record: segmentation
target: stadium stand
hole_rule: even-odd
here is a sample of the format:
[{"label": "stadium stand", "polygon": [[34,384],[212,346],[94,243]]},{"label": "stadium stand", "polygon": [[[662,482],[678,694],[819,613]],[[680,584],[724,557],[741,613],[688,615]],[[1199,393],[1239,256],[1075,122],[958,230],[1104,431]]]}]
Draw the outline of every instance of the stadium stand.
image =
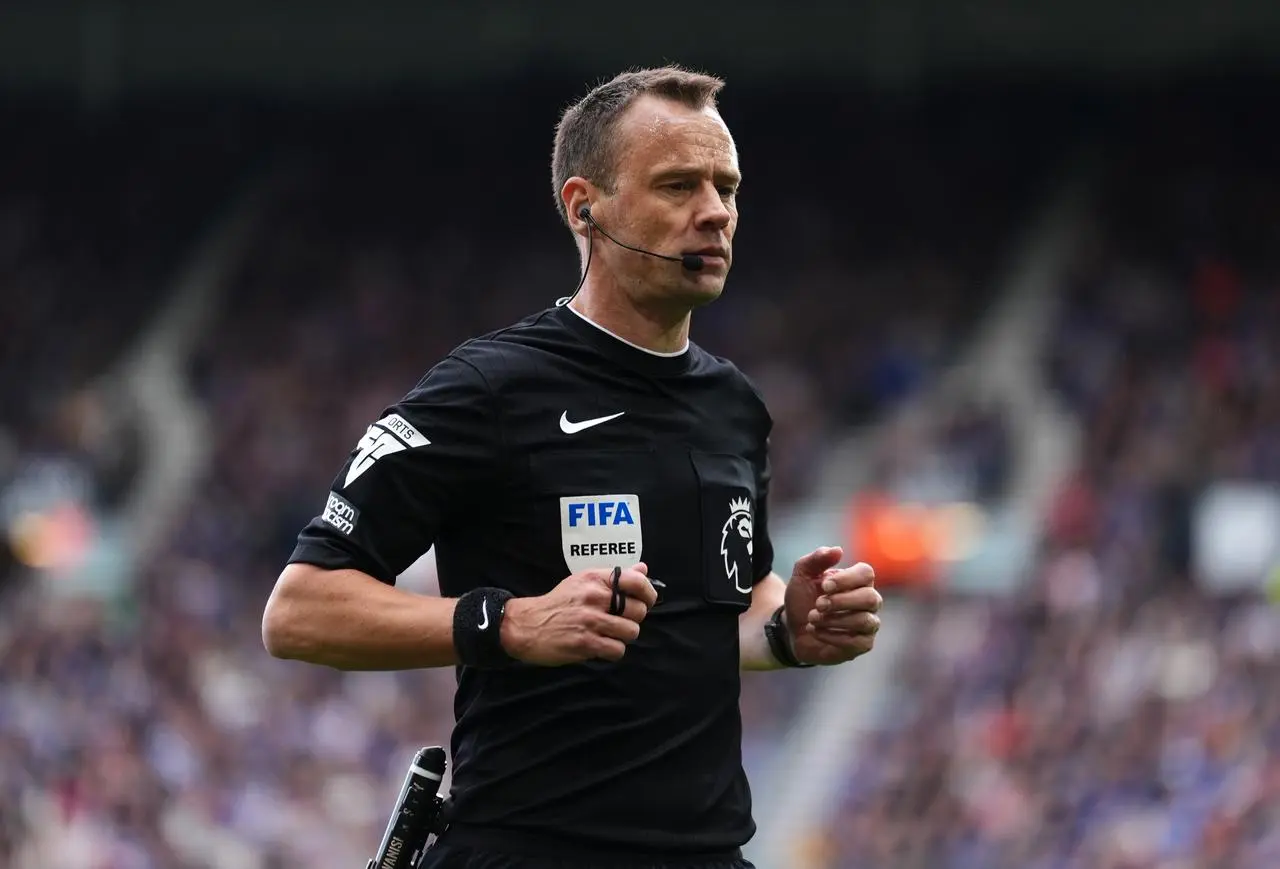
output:
[{"label": "stadium stand", "polygon": [[50,413],[40,402],[75,393],[103,370],[144,325],[165,289],[165,277],[246,163],[238,135],[222,116],[199,108],[123,111],[104,118],[87,118],[41,105],[9,107],[2,121],[5,128],[24,132],[0,141],[0,277],[7,297],[24,303],[4,306],[0,329],[0,423],[12,437],[30,441],[49,435],[40,424]]},{"label": "stadium stand", "polygon": [[220,205],[229,185],[247,169],[250,159],[229,116],[196,104],[181,108],[138,107],[103,116],[85,116],[48,103],[23,104],[13,101],[0,114],[5,129],[22,132],[0,140],[0,283],[6,302],[0,309],[0,482],[3,486],[0,521],[5,531],[0,564],[41,557],[13,549],[34,549],[14,522],[67,493],[92,510],[112,511],[127,490],[138,467],[140,446],[131,408],[111,382],[111,367],[148,322],[165,293],[167,278],[201,227]]},{"label": "stadium stand", "polygon": [[903,699],[858,753],[841,809],[804,864],[839,869],[932,867],[1002,869],[1131,869],[1275,866],[1280,859],[1279,703],[1280,615],[1259,591],[1218,591],[1196,567],[1192,505],[1205,487],[1220,481],[1280,482],[1280,236],[1280,187],[1271,135],[1222,107],[1161,106],[1137,118],[1101,181],[1086,238],[1063,280],[1063,306],[1046,359],[1046,379],[1082,422],[1084,440],[1078,468],[1047,515],[1041,555],[1020,595],[999,599],[938,593],[927,600],[927,625],[900,672]]},{"label": "stadium stand", "polygon": [[[258,638],[261,606],[298,529],[317,509],[316,497],[367,423],[455,343],[550,303],[571,288],[577,269],[569,241],[551,220],[544,176],[548,119],[524,109],[525,99],[504,116],[491,104],[441,131],[430,120],[442,107],[393,108],[247,125],[228,122],[229,151],[282,154],[297,177],[275,201],[224,298],[221,315],[194,354],[190,377],[215,426],[215,458],[164,550],[141,570],[134,593],[119,601],[58,601],[0,637],[0,862],[21,869],[58,865],[116,869],[269,869],[297,865],[362,865],[381,832],[386,808],[414,747],[447,738],[453,675],[447,671],[351,675],[268,659]],[[991,292],[990,274],[1046,163],[1045,149],[1020,139],[979,107],[923,106],[910,113],[787,93],[737,110],[751,193],[730,298],[698,316],[694,338],[741,363],[760,383],[779,423],[775,441],[776,502],[783,507],[803,496],[814,458],[834,430],[869,421],[945,366]],[[743,679],[747,755],[763,753],[785,727],[803,695],[804,679],[764,675]],[[124,188],[154,184],[191,213],[208,213],[216,199],[180,193],[187,176],[176,162],[177,179],[144,171]],[[792,170],[833,139],[843,144],[821,189],[795,189]],[[108,344],[117,350],[164,284],[159,270],[131,279],[143,297]],[[767,122],[780,106],[821,119],[808,143]],[[978,417],[947,427],[956,441],[982,451],[991,422]],[[216,195],[233,185],[212,172],[199,188]],[[179,223],[166,212],[156,256]],[[111,355],[105,350],[84,361],[82,371],[98,370]],[[847,142],[838,132],[853,121],[866,134]],[[530,143],[526,154],[512,156],[511,141]],[[1000,479],[998,450],[988,485]]]}]

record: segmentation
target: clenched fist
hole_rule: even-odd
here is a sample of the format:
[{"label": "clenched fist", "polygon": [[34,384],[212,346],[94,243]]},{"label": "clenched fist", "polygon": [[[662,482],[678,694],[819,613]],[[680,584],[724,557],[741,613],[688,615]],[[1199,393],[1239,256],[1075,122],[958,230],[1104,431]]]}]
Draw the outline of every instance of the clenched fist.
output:
[{"label": "clenched fist", "polygon": [[796,657],[803,662],[824,665],[842,663],[871,651],[880,626],[879,612],[884,600],[874,586],[875,573],[869,564],[859,563],[844,569],[835,568],[844,555],[840,547],[822,547],[796,561],[785,595],[785,617]]},{"label": "clenched fist", "polygon": [[625,597],[625,606],[619,615],[609,614],[613,591],[612,569],[592,569],[568,576],[546,595],[510,599],[506,605],[501,630],[501,642],[507,653],[520,660],[543,666],[559,666],[597,659],[616,661],[623,657],[627,645],[638,638],[641,624],[657,599],[657,591],[647,576],[647,566],[642,562],[621,570],[617,586]]}]

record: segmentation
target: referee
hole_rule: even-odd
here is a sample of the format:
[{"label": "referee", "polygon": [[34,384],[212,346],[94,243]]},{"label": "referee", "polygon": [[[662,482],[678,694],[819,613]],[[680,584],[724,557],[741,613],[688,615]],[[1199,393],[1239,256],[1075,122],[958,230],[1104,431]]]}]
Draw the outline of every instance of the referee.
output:
[{"label": "referee", "polygon": [[[581,252],[585,273],[573,298],[500,331],[464,343],[429,371],[413,390],[370,425],[335,478],[323,512],[306,527],[265,608],[262,638],[271,655],[352,670],[457,666],[450,826],[423,863],[432,869],[530,867],[749,867],[739,849],[756,831],[741,757],[740,670],[839,664],[872,649],[881,600],[867,564],[837,570],[841,549],[821,547],[797,561],[788,584],[774,570],[767,511],[769,414],[758,392],[734,366],[689,342],[690,311],[719,297],[731,264],[740,177],[735,144],[715,105],[722,80],[672,67],[627,72],[597,87],[565,112],[556,130],[552,175],[558,207]],[[394,588],[395,578],[434,544],[442,597],[415,596]]]}]

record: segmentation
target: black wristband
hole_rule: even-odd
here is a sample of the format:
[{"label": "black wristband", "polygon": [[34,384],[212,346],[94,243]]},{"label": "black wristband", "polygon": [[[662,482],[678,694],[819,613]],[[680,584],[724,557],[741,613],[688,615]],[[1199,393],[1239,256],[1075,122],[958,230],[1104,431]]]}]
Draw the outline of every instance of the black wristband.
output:
[{"label": "black wristband", "polygon": [[501,645],[501,627],[505,612],[506,603],[514,596],[511,592],[495,587],[481,587],[465,594],[457,600],[453,621],[453,640],[459,663],[464,666],[474,667],[478,669],[503,669],[517,662]]},{"label": "black wristband", "polygon": [[789,633],[784,618],[785,607],[779,607],[765,625],[765,634],[772,654],[779,663],[788,668],[808,668],[816,665],[802,662],[795,656],[788,639]]}]

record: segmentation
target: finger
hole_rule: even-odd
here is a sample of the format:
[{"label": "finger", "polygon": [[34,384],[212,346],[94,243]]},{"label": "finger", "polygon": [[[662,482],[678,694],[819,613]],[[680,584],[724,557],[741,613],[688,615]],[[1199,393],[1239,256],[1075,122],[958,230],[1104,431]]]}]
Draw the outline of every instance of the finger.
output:
[{"label": "finger", "polygon": [[639,637],[640,629],[638,622],[619,616],[601,614],[598,619],[592,621],[590,625],[592,631],[600,636],[628,643],[633,642]]},{"label": "finger", "polygon": [[611,606],[612,598],[612,586],[607,575],[600,585],[590,584],[582,591],[581,603],[593,607],[600,607],[606,610]]},{"label": "finger", "polygon": [[[597,581],[606,588],[611,588],[612,582],[613,567],[607,568],[590,568],[583,571],[580,575]],[[648,570],[647,564],[639,562],[627,568],[622,568],[624,573],[633,572],[642,574],[647,576]]]},{"label": "finger", "polygon": [[629,599],[635,599],[641,601],[647,608],[652,606],[657,602],[658,592],[645,574],[632,568],[622,570],[619,579],[619,589]]},{"label": "finger", "polygon": [[626,600],[624,609],[621,614],[621,618],[628,620],[637,624],[643,622],[650,608],[643,601],[628,597]]},{"label": "finger", "polygon": [[821,547],[798,559],[795,564],[794,575],[816,578],[820,577],[823,573],[838,564],[843,557],[842,547]]},{"label": "finger", "polygon": [[836,571],[831,571],[823,579],[821,588],[824,593],[834,593],[840,591],[845,591],[874,585],[875,575],[873,568],[864,562],[859,562],[851,567]]},{"label": "finger", "polygon": [[877,634],[881,626],[880,618],[869,611],[836,615],[823,615],[816,619],[810,617],[810,624],[820,631],[830,630],[838,632],[867,634],[872,635]]},{"label": "finger", "polygon": [[877,590],[869,586],[822,596],[815,601],[815,608],[824,615],[829,615],[847,612],[879,612],[883,603],[883,598]]},{"label": "finger", "polygon": [[589,650],[593,658],[609,661],[618,661],[626,654],[626,644],[615,639],[603,637],[595,637]]}]

